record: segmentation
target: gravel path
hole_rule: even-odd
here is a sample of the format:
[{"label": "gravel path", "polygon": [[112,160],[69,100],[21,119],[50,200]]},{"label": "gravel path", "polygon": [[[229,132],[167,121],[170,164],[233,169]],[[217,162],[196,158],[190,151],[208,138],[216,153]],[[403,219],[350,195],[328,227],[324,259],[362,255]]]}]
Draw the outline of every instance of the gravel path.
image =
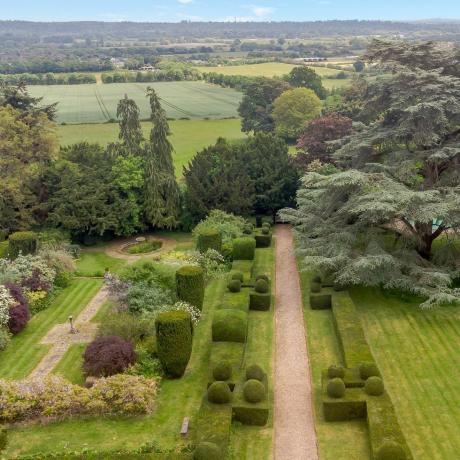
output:
[{"label": "gravel path", "polygon": [[318,460],[317,442],[314,421],[312,397],[311,378],[307,349],[299,278],[294,251],[293,233],[290,227],[284,225],[276,226],[276,300],[275,323],[276,336],[275,365],[275,401],[274,424],[274,460]]}]

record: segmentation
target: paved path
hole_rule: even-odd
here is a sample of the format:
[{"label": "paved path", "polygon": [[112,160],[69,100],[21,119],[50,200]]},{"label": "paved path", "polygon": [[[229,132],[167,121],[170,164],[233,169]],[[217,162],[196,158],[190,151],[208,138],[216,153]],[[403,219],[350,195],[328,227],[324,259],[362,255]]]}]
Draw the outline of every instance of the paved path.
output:
[{"label": "paved path", "polygon": [[310,368],[308,358],[299,278],[295,256],[292,230],[287,226],[281,225],[276,227],[276,300],[275,323],[276,343],[275,356],[275,401],[274,424],[274,460],[318,460],[317,442],[314,423]]},{"label": "paved path", "polygon": [[58,324],[53,327],[40,342],[41,344],[52,345],[49,351],[35,368],[28,376],[30,378],[38,378],[47,376],[62,358],[71,345],[78,343],[90,343],[95,336],[97,329],[97,323],[92,323],[91,320],[102,306],[106,300],[108,295],[105,287],[102,287],[75,320],[74,323],[77,333],[73,334],[69,334],[69,324]]}]

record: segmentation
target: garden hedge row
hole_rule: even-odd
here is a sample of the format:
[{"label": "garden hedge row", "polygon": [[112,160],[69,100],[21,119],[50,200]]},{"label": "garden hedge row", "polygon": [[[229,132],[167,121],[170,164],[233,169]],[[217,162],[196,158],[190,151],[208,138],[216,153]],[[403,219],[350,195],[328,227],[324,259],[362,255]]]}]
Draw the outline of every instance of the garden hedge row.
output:
[{"label": "garden hedge row", "polygon": [[253,237],[241,237],[233,240],[233,260],[253,260],[255,256],[256,242]]},{"label": "garden hedge row", "polygon": [[248,316],[246,312],[234,309],[222,309],[215,312],[212,324],[212,340],[215,342],[237,342],[244,343],[246,340],[246,336]]},{"label": "garden hedge row", "polygon": [[176,273],[176,287],[178,298],[196,307],[201,310],[203,305],[205,289],[205,278],[203,269],[197,266],[189,265],[188,266],[184,266],[178,269]]},{"label": "garden hedge row", "polygon": [[204,229],[198,234],[197,241],[197,248],[200,253],[206,253],[207,249],[212,249],[221,252],[222,250],[222,237],[220,232],[216,229]]},{"label": "garden hedge row", "polygon": [[14,259],[21,253],[24,255],[33,254],[37,251],[38,247],[38,236],[36,233],[29,231],[25,231],[23,232],[16,232],[10,235],[8,241],[8,253],[9,257]]}]

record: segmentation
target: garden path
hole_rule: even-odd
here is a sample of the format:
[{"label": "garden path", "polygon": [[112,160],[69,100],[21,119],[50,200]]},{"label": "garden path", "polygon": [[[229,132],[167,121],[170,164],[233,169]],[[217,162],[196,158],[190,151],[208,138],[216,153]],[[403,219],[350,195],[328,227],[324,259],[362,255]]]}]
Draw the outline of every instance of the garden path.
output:
[{"label": "garden path", "polygon": [[55,325],[39,343],[52,346],[50,349],[33,371],[29,374],[28,378],[41,378],[48,375],[62,358],[71,345],[78,343],[89,343],[95,336],[97,329],[97,323],[92,323],[91,320],[97,313],[107,299],[108,293],[106,288],[103,286],[74,321],[75,333],[70,333],[70,328],[69,323]]},{"label": "garden path", "polygon": [[314,422],[313,401],[310,366],[307,351],[306,331],[304,326],[304,322],[300,282],[294,250],[294,243],[292,229],[286,225],[278,225],[276,229],[276,272],[275,349],[275,400],[274,423],[274,460],[318,460],[317,441]]}]

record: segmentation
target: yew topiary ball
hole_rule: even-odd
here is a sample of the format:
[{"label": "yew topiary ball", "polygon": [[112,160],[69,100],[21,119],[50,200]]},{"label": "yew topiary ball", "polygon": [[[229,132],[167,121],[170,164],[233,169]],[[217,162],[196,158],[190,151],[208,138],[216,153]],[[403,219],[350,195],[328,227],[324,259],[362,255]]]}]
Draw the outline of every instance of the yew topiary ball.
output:
[{"label": "yew topiary ball", "polygon": [[261,280],[263,280],[267,282],[268,283],[269,283],[269,279],[268,275],[264,274],[259,274],[261,275],[257,275],[255,279],[256,281]]},{"label": "yew topiary ball", "polygon": [[246,370],[246,380],[257,380],[261,382],[264,380],[265,374],[261,367],[258,364],[254,364],[249,366]]},{"label": "yew topiary ball", "polygon": [[344,396],[346,387],[342,379],[340,378],[334,378],[330,380],[329,381],[327,385],[327,393],[330,397],[335,398],[341,398]]},{"label": "yew topiary ball", "polygon": [[224,361],[219,363],[218,363],[215,367],[213,371],[213,376],[216,381],[225,381],[230,379],[232,375],[232,368],[229,362]]},{"label": "yew topiary ball", "polygon": [[377,367],[374,363],[368,362],[364,362],[359,365],[359,370],[360,376],[363,380],[367,380],[369,377],[376,376],[380,376],[380,374]]},{"label": "yew topiary ball", "polygon": [[209,387],[207,391],[208,400],[213,403],[218,404],[225,404],[230,402],[231,398],[231,391],[227,383],[222,381],[213,382]]},{"label": "yew topiary ball", "polygon": [[264,279],[260,279],[255,282],[254,288],[256,292],[261,293],[263,294],[268,293],[269,287],[268,283]]},{"label": "yew topiary ball", "polygon": [[235,293],[240,292],[241,288],[241,281],[240,281],[236,279],[232,279],[227,285],[228,290],[233,293]]},{"label": "yew topiary ball", "polygon": [[407,458],[404,450],[400,444],[396,442],[387,440],[383,444],[379,449],[376,456],[376,460],[406,460]]},{"label": "yew topiary ball", "polygon": [[262,401],[265,397],[266,392],[265,387],[259,380],[251,379],[246,381],[243,387],[243,394],[246,401],[252,403],[257,403]]},{"label": "yew topiary ball", "polygon": [[331,365],[328,369],[328,377],[331,379],[335,378],[339,378],[343,379],[345,375],[345,369],[341,366]]},{"label": "yew topiary ball", "polygon": [[375,376],[371,376],[366,380],[365,385],[365,391],[368,395],[375,396],[379,396],[383,394],[384,392],[384,385],[383,380],[379,377]]},{"label": "yew topiary ball", "polygon": [[270,228],[266,226],[264,226],[263,228],[262,226],[261,233],[264,235],[268,235],[270,232]]},{"label": "yew topiary ball", "polygon": [[223,457],[219,448],[215,443],[211,442],[200,442],[196,448],[194,452],[194,457],[193,455],[194,460],[219,460]]},{"label": "yew topiary ball", "polygon": [[234,272],[231,277],[232,280],[237,280],[243,283],[244,277],[243,273],[239,272]]}]

